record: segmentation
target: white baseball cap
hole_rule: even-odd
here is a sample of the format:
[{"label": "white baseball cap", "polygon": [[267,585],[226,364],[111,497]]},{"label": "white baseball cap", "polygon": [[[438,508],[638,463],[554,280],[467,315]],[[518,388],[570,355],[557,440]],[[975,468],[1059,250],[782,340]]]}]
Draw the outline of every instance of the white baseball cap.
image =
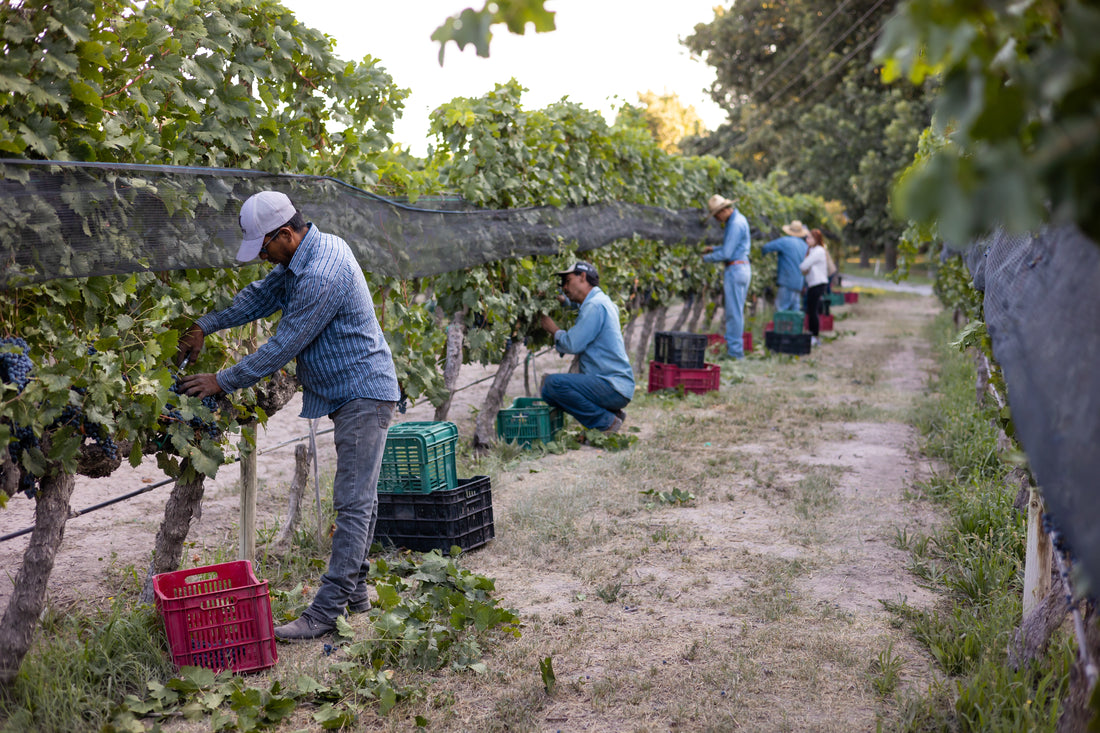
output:
[{"label": "white baseball cap", "polygon": [[285,194],[275,191],[263,191],[249,197],[241,207],[239,221],[243,234],[243,240],[237,254],[237,261],[246,262],[256,259],[267,234],[286,224],[294,217],[296,210],[289,198]]}]

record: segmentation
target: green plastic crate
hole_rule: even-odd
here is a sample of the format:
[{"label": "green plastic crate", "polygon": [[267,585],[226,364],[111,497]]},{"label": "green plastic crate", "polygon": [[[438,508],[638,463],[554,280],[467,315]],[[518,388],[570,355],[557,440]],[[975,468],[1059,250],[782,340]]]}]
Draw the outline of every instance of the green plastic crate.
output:
[{"label": "green plastic crate", "polygon": [[455,423],[442,421],[411,421],[392,425],[388,430],[377,490],[384,493],[424,493],[453,489],[456,485],[455,453],[458,431]]},{"label": "green plastic crate", "polygon": [[803,324],[805,316],[802,311],[785,311],[781,310],[776,312],[773,320],[775,332],[781,334],[800,334],[803,330]]},{"label": "green plastic crate", "polygon": [[831,306],[845,305],[844,293],[840,292],[824,293],[824,299],[828,300]]},{"label": "green plastic crate", "polygon": [[498,436],[506,442],[519,444],[524,448],[530,448],[535,442],[549,442],[564,425],[564,416],[561,410],[553,408],[544,401],[538,398],[519,397],[515,399],[512,406],[499,411],[496,420],[496,431]]}]

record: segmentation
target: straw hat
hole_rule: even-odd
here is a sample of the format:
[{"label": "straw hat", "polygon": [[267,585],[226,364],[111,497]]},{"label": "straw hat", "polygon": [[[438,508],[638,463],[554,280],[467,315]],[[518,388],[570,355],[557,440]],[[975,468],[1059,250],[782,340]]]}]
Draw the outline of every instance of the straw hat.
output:
[{"label": "straw hat", "polygon": [[734,207],[737,203],[733,200],[727,199],[720,195],[716,194],[711,196],[707,203],[708,211],[708,217],[714,216],[721,211],[727,208]]},{"label": "straw hat", "polygon": [[784,225],[781,227],[782,231],[788,235],[803,238],[807,237],[810,233],[800,220],[794,220],[788,225]]}]

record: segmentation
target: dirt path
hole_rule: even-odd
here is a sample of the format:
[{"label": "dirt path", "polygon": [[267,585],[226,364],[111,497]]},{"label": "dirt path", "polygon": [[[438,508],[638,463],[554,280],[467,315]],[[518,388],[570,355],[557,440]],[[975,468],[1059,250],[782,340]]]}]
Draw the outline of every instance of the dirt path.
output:
[{"label": "dirt path", "polygon": [[[503,643],[487,660],[490,674],[432,677],[425,701],[383,720],[365,719],[364,729],[409,730],[412,715],[423,714],[441,731],[874,730],[877,715],[891,716],[892,702],[875,694],[873,661],[883,653],[901,658],[901,688],[925,685],[932,675],[925,655],[893,625],[881,602],[904,599],[920,608],[934,602],[906,571],[906,555],[891,542],[896,532],[926,529],[935,521],[923,504],[905,500],[908,492],[927,471],[906,418],[932,367],[923,329],[938,310],[933,298],[884,293],[838,310],[837,336],[801,360],[773,358],[722,363],[723,387],[713,394],[684,398],[640,395],[630,407],[627,424],[640,439],[629,451],[610,453],[590,448],[519,461],[492,475],[496,540],[465,558],[466,567],[496,579],[498,596],[526,622],[522,639]],[[120,578],[144,570],[168,486],[116,507],[71,520],[50,586],[55,600],[106,597]],[[208,488],[203,517],[192,529],[193,554],[209,560],[236,556],[237,468],[229,465]],[[294,447],[262,456],[260,518],[271,526],[284,507]],[[128,490],[134,482],[160,480],[155,468],[144,467],[131,478],[80,482],[73,502],[76,509]],[[306,433],[293,405],[272,419],[260,448]],[[307,645],[279,649],[284,673],[319,664],[317,650]],[[30,525],[30,502],[16,497],[0,515],[0,534]],[[471,406],[479,404],[487,384],[466,390],[452,414],[464,436],[472,433]],[[537,661],[551,656],[559,687],[553,696],[544,695]],[[23,539],[0,543],[0,559],[13,575],[21,559]],[[678,488],[695,496],[686,505],[663,503],[654,493]],[[567,368],[567,362],[549,354],[535,361],[537,372]],[[322,436],[322,465],[332,467],[331,436]],[[430,406],[412,409],[404,419],[431,419]],[[523,392],[522,374],[517,374],[510,394]],[[0,586],[0,603],[6,603],[10,579]],[[470,369],[459,383],[475,379]]]}]

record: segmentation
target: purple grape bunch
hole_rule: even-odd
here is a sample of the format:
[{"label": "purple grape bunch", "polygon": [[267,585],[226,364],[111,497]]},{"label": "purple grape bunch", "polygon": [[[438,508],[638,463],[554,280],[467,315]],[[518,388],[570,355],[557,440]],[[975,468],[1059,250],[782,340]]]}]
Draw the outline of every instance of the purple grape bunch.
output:
[{"label": "purple grape bunch", "polygon": [[[222,431],[215,421],[207,423],[197,416],[185,421],[182,414],[176,405],[170,403],[165,406],[164,416],[170,420],[186,423],[197,432],[204,434],[212,440],[217,440],[221,437]],[[220,407],[215,396],[208,396],[201,399],[201,404],[213,413],[217,412]],[[180,382],[180,375],[177,373],[174,384],[170,387],[170,391],[184,397],[188,397],[183,391]]]},{"label": "purple grape bunch", "polygon": [[[9,384],[14,384],[18,392],[22,392],[29,382],[33,368],[33,363],[29,357],[29,348],[25,340],[19,337],[2,337],[0,341],[0,381]],[[16,346],[18,351],[11,350],[10,346]]]}]

